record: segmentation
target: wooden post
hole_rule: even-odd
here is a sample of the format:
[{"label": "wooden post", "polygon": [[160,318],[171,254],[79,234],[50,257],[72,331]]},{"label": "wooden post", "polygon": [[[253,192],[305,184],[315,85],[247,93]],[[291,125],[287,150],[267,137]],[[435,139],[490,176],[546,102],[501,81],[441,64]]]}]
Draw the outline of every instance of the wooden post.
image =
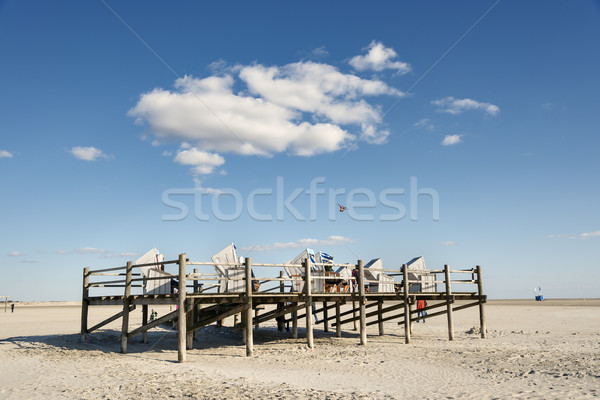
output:
[{"label": "wooden post", "polygon": [[[192,327],[194,322],[193,319],[193,308],[194,298],[190,299],[186,299],[186,306],[185,310],[186,320],[186,327]],[[194,331],[188,330],[186,336],[186,349],[189,350],[193,349],[193,335]]]},{"label": "wooden post", "polygon": [[324,328],[324,332],[329,332],[328,312],[327,307],[327,302],[323,302],[323,310]]},{"label": "wooden post", "polygon": [[306,297],[305,306],[306,332],[307,344],[310,349],[314,348],[313,332],[312,315],[312,307],[311,284],[311,275],[310,264],[307,259],[303,259],[303,264],[305,271],[305,291]]},{"label": "wooden post", "polygon": [[477,273],[477,277],[478,293],[480,298],[479,301],[479,306],[480,326],[481,338],[486,338],[486,324],[484,308],[484,304],[482,299],[483,293],[483,284],[482,279],[481,266],[477,265],[476,268]]},{"label": "wooden post", "polygon": [[245,259],[245,272],[246,294],[246,300],[248,307],[245,314],[246,318],[245,320],[246,340],[246,353],[247,357],[251,357],[253,354],[253,336],[252,313],[252,283],[251,262],[251,258],[247,257]]},{"label": "wooden post", "polygon": [[[199,311],[195,301],[192,307],[192,319],[193,323],[196,323],[198,319]],[[199,293],[200,291],[200,286],[197,279],[193,279],[193,292],[195,293]],[[198,330],[194,330],[192,336],[192,340],[197,340]],[[193,273],[195,274],[199,273],[197,268],[193,269]]]},{"label": "wooden post", "polygon": [[[284,324],[285,316],[283,315],[277,318],[277,327],[278,331],[283,332],[284,330]],[[285,282],[283,281],[284,275],[284,271],[280,271],[279,273],[279,277],[281,280],[279,281],[279,285],[280,293],[284,293],[285,289]],[[283,308],[284,304],[280,303],[277,304],[277,309],[280,310]]]},{"label": "wooden post", "polygon": [[413,310],[415,299],[414,295],[413,297],[409,297],[409,316],[408,321],[410,334],[412,335],[413,331],[413,324],[412,320]]},{"label": "wooden post", "polygon": [[403,284],[404,316],[404,321],[405,343],[409,345],[411,341],[410,328],[410,320],[411,318],[409,304],[409,299],[408,292],[409,294],[408,271],[407,264],[403,264],[402,268],[403,272]]},{"label": "wooden post", "polygon": [[[146,304],[145,303],[142,307],[142,325],[146,325],[148,322],[148,305]],[[142,334],[142,342],[143,344],[147,344],[147,330],[144,330]]]},{"label": "wooden post", "polygon": [[[292,338],[297,339],[298,337],[298,312],[297,310],[292,313]],[[298,303],[296,302],[291,303],[295,306],[297,306]]]},{"label": "wooden post", "polygon": [[[82,303],[81,328],[81,338],[84,343],[87,339],[88,321],[88,317],[89,299],[88,301],[89,293],[89,267],[85,267],[83,271],[83,280]],[[7,308],[7,303],[8,297],[5,297],[5,313]]]},{"label": "wooden post", "polygon": [[364,265],[363,260],[358,260],[359,282],[359,306],[360,328],[360,345],[367,345],[366,320],[366,312],[365,307],[366,299],[365,295],[364,274]]},{"label": "wooden post", "polygon": [[340,302],[336,300],[336,337],[341,337],[341,326],[340,307]]},{"label": "wooden post", "polygon": [[451,296],[451,290],[450,271],[448,265],[444,265],[445,282],[446,288],[447,316],[449,341],[455,340],[454,339],[453,313],[452,304],[450,300]]},{"label": "wooden post", "polygon": [[383,318],[382,310],[383,308],[383,300],[379,300],[378,303],[378,321],[379,335],[382,336],[384,335],[384,327],[382,318]]},{"label": "wooden post", "polygon": [[127,343],[128,339],[127,335],[128,331],[129,315],[130,298],[131,292],[131,287],[133,263],[131,261],[127,261],[126,274],[125,288],[123,302],[123,315],[122,319],[121,342],[121,353],[125,354],[127,351]]},{"label": "wooden post", "polygon": [[179,255],[179,275],[178,298],[178,341],[178,362],[182,363],[186,362],[186,352],[187,322],[185,306],[186,306],[186,254],[184,253]]}]

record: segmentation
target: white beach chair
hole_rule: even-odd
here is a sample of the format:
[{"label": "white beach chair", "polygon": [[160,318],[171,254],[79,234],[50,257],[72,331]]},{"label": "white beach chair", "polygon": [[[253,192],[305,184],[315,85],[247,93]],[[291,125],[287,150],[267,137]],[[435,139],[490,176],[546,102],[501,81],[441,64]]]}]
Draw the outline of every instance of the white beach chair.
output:
[{"label": "white beach chair", "polygon": [[234,264],[238,263],[243,264],[243,258],[238,258],[235,245],[232,243],[210,258],[215,263],[214,268],[219,278],[227,278],[219,281],[219,292],[224,293],[237,293],[245,291],[245,284],[244,280],[245,271],[243,266],[227,265],[219,265],[219,263],[230,264]]},{"label": "white beach chair", "polygon": [[409,281],[420,281],[420,283],[410,283],[409,288],[409,292],[436,292],[437,288],[435,281],[435,274],[430,274],[424,271],[427,270],[424,257],[420,256],[414,258],[407,263],[406,263],[408,270],[408,277]]},{"label": "white beach chair", "polygon": [[382,258],[372,259],[372,260],[364,266],[364,276],[366,281],[378,281],[376,282],[368,282],[368,288],[369,293],[393,292],[395,291],[394,284],[394,278],[388,275],[383,272],[383,265]]},{"label": "white beach chair", "polygon": [[[165,277],[165,279],[151,279],[146,281],[144,287],[144,294],[171,294],[171,277]],[[133,266],[154,263],[159,263],[164,261],[164,255],[159,252],[156,248],[153,248],[136,260]],[[155,278],[169,275],[161,269],[159,265],[151,266],[138,267],[145,278]]]},{"label": "white beach chair", "polygon": [[[289,277],[293,279],[305,279],[305,271],[302,263],[304,259],[308,259],[309,264],[313,278],[311,281],[311,292],[323,292],[324,288],[324,279],[318,279],[325,276],[323,266],[314,264],[317,263],[315,252],[311,249],[307,248],[292,260],[287,262],[286,264],[300,265],[297,267],[284,267],[285,270]],[[292,292],[302,292],[304,289],[304,281],[292,281]]]}]

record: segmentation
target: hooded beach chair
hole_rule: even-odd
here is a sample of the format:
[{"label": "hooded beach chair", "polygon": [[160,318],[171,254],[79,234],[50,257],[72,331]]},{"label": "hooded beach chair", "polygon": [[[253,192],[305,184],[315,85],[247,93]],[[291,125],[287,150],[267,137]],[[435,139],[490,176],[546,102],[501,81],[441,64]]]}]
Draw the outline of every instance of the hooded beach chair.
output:
[{"label": "hooded beach chair", "polygon": [[373,259],[364,266],[364,276],[366,281],[372,281],[367,283],[369,293],[393,292],[395,291],[394,284],[394,278],[388,275],[383,272],[383,264],[381,258]]},{"label": "hooded beach chair", "polygon": [[[219,292],[224,293],[236,293],[245,292],[245,274],[244,261],[243,257],[237,257],[236,246],[232,243],[210,258],[215,263],[214,268],[219,278],[227,278],[221,280],[219,283]],[[252,280],[253,291],[258,291],[260,284],[257,280]],[[236,262],[243,265],[218,265],[221,264],[236,264]],[[254,277],[254,273],[252,271],[252,277]]]},{"label": "hooded beach chair", "polygon": [[[145,281],[144,290],[144,294],[171,294],[171,279],[168,273],[163,271],[164,266],[158,265],[153,266],[146,266],[138,267],[141,271],[143,277],[148,278],[156,278],[165,276],[165,279],[152,279]],[[164,261],[164,255],[159,252],[156,248],[153,248],[136,260],[133,266],[154,263],[160,263]]]},{"label": "hooded beach chair", "polygon": [[424,258],[423,256],[413,258],[413,259],[406,263],[408,270],[408,277],[409,281],[419,281],[419,283],[410,283],[409,288],[409,292],[436,292],[437,288],[435,281],[435,274],[430,274],[426,272],[426,266]]}]

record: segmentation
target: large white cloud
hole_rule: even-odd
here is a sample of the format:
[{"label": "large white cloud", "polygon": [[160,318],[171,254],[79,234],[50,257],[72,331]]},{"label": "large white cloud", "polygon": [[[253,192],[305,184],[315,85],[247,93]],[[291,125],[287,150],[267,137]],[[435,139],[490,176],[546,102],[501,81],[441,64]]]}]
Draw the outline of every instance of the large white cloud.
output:
[{"label": "large white cloud", "polygon": [[440,111],[449,113],[454,115],[459,114],[465,111],[474,110],[479,110],[490,116],[497,116],[500,112],[500,108],[497,106],[490,103],[480,102],[468,98],[462,99],[457,99],[453,97],[448,97],[441,99],[432,101],[431,103],[440,107]]},{"label": "large white cloud", "polygon": [[[186,76],[175,81],[175,90],[155,89],[141,95],[139,101],[128,113],[142,123],[147,123],[152,134],[162,143],[170,141],[191,143],[196,151],[221,157],[217,153],[270,156],[284,151],[301,157],[337,151],[360,138],[376,144],[385,142],[389,132],[381,127],[381,109],[365,101],[365,97],[387,95],[401,97],[403,93],[379,80],[363,79],[355,75],[343,73],[331,65],[306,61],[281,66],[239,65],[225,70],[224,74],[201,78]],[[204,174],[223,164],[200,162],[195,167],[194,174]],[[178,153],[175,161],[182,163]]]},{"label": "large white cloud", "polygon": [[352,58],[349,62],[352,67],[359,71],[369,70],[380,71],[387,69],[395,70],[401,74],[405,74],[411,71],[411,67],[408,63],[400,61],[391,61],[398,56],[397,55],[396,51],[391,48],[387,48],[381,42],[372,41],[368,47],[368,51],[366,55],[359,55]]}]

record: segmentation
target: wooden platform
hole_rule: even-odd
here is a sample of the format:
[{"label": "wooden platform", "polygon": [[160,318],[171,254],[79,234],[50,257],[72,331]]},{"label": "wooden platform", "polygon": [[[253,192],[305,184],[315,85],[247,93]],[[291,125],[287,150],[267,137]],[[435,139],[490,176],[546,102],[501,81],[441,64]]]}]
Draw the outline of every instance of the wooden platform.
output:
[{"label": "wooden platform", "polygon": [[[378,324],[380,336],[384,334],[384,322],[395,320],[404,327],[406,343],[410,343],[411,323],[417,321],[417,312],[428,311],[428,318],[445,315],[448,321],[448,340],[454,340],[453,312],[475,306],[479,307],[481,338],[486,336],[484,306],[486,301],[481,276],[481,267],[462,270],[450,270],[446,264],[443,269],[423,271],[436,276],[435,282],[444,285],[444,292],[410,292],[409,288],[408,269],[405,264],[399,270],[383,270],[403,278],[401,284],[395,286],[398,291],[390,292],[368,293],[365,288],[372,282],[365,280],[362,260],[357,261],[358,276],[351,292],[330,290],[320,293],[313,293],[311,287],[315,282],[307,261],[303,265],[305,275],[302,279],[304,288],[302,292],[287,291],[295,279],[286,277],[281,270],[278,278],[253,278],[251,260],[247,257],[244,264],[236,264],[232,266],[244,270],[244,277],[245,291],[235,293],[220,293],[209,284],[227,279],[209,274],[199,274],[196,268],[192,274],[185,271],[188,265],[212,267],[213,263],[205,262],[190,263],[185,254],[181,254],[177,260],[148,265],[164,268],[164,264],[178,264],[178,274],[168,275],[177,281],[177,293],[165,294],[131,294],[132,288],[145,286],[145,278],[133,278],[134,265],[129,261],[126,266],[94,271],[84,268],[83,283],[81,332],[83,341],[92,332],[118,319],[122,318],[121,352],[126,353],[128,338],[141,334],[145,343],[147,330],[169,321],[176,321],[178,332],[178,362],[186,362],[186,349],[193,348],[193,340],[198,329],[209,324],[217,323],[230,316],[242,314],[241,321],[238,325],[242,328],[248,356],[253,354],[253,327],[273,319],[277,320],[278,329],[283,331],[286,324],[292,324],[290,335],[296,339],[298,335],[298,321],[303,319],[306,326],[307,346],[314,348],[312,315],[321,315],[315,324],[322,324],[325,332],[334,327],[339,337],[344,324],[359,324],[361,346],[367,344],[366,326]],[[123,307],[122,311],[92,327],[88,327],[88,315],[90,307],[99,305],[119,305]],[[154,321],[148,321],[148,305],[176,305],[178,309]],[[137,306],[142,306],[142,326],[129,332],[129,315]],[[123,295],[90,296],[90,290],[114,288],[123,287]],[[453,283],[477,285],[475,290],[467,292],[455,292],[451,290]],[[264,291],[253,291],[253,281],[276,282]],[[90,282],[90,277],[122,276],[119,280]],[[419,311],[414,307],[419,299],[434,303]],[[451,274],[471,274],[471,279],[466,280],[452,279]],[[282,269],[285,264],[254,264]],[[276,305],[275,309],[260,314],[265,305]],[[459,306],[453,304],[458,301],[467,303]],[[443,275],[443,280],[437,280],[437,274]],[[341,305],[351,309],[342,312]]]}]

